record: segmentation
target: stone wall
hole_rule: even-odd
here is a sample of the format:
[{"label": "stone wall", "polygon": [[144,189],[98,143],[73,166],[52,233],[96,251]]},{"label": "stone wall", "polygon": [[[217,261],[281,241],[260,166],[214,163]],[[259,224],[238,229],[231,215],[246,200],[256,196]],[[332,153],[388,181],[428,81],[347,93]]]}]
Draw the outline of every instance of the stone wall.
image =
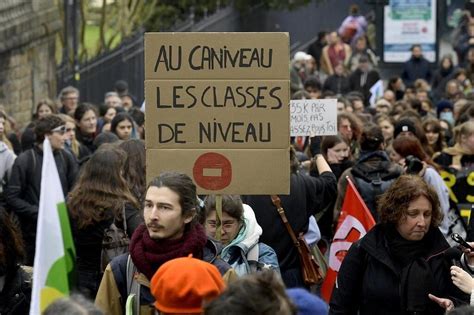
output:
[{"label": "stone wall", "polygon": [[52,0],[36,0],[32,1],[18,0],[1,0],[0,5],[0,102],[5,108],[8,113],[14,117],[20,126],[29,122],[36,103],[43,98],[54,98],[56,93],[56,76],[55,43],[56,35],[61,29],[62,25],[58,9]]}]

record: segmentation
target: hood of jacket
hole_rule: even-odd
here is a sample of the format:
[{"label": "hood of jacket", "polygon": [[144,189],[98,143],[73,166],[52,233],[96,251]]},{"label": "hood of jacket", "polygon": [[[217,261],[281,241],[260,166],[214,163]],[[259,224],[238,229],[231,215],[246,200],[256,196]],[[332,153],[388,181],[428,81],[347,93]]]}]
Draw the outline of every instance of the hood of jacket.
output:
[{"label": "hood of jacket", "polygon": [[0,153],[2,153],[10,149],[8,147],[4,142],[0,141]]},{"label": "hood of jacket", "polygon": [[370,182],[377,179],[388,180],[399,177],[401,175],[402,171],[401,167],[398,166],[391,162],[387,154],[383,151],[375,151],[373,152],[361,152],[360,158],[352,168],[351,172],[355,176],[363,179],[366,181]]},{"label": "hood of jacket", "polygon": [[239,232],[235,238],[226,246],[222,250],[222,256],[224,260],[228,260],[229,256],[233,250],[230,250],[234,247],[238,247],[242,252],[245,256],[247,254],[250,248],[251,248],[259,242],[259,239],[263,232],[262,228],[257,222],[253,209],[247,204],[243,204],[244,211],[243,214],[243,220],[244,222]]}]

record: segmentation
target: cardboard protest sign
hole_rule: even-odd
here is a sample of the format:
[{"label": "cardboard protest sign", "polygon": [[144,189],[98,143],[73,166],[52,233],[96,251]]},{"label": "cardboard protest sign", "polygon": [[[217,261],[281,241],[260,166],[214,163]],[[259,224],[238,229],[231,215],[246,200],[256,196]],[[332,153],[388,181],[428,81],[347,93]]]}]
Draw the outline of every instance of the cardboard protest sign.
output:
[{"label": "cardboard protest sign", "polygon": [[215,81],[205,80],[190,81],[184,80],[150,80],[145,83],[145,92],[147,96],[147,108],[153,106],[154,110],[147,111],[147,122],[157,122],[147,124],[147,148],[160,149],[170,149],[195,147],[204,148],[288,148],[288,130],[284,126],[289,114],[288,105],[284,100],[289,99],[288,82],[283,80],[275,81],[254,81],[219,80]]},{"label": "cardboard protest sign", "polygon": [[173,169],[184,172],[192,177],[199,189],[199,194],[214,194],[218,191],[223,194],[234,194],[236,188],[239,194],[271,194],[275,191],[281,191],[282,183],[288,182],[289,172],[281,172],[276,169],[285,165],[289,160],[289,154],[287,149],[237,150],[230,149],[212,150],[199,150],[167,149],[163,150],[155,149],[147,149],[147,173],[157,174],[166,169],[162,165],[173,165]]},{"label": "cardboard protest sign", "polygon": [[287,33],[145,33],[145,80],[156,79],[217,79],[221,80],[234,79],[252,80],[261,79],[276,79],[289,80],[289,38]]},{"label": "cardboard protest sign", "polygon": [[296,136],[337,135],[337,99],[309,99],[307,100],[291,100],[290,105],[290,132],[292,137]]},{"label": "cardboard protest sign", "polygon": [[147,33],[145,37],[145,85],[146,113],[147,181],[166,170],[180,170],[191,176],[196,184],[200,194],[288,194],[290,173],[289,160],[289,39],[287,33]]}]

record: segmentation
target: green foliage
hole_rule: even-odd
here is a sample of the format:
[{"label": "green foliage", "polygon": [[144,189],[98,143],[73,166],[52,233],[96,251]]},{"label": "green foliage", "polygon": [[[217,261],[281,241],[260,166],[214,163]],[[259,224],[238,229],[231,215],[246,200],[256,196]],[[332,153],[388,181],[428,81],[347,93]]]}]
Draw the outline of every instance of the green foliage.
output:
[{"label": "green foliage", "polygon": [[[314,1],[327,1],[325,0],[118,0],[112,1],[102,0],[99,6],[92,6],[90,1],[79,1],[78,16],[78,38],[79,46],[78,57],[81,62],[88,60],[117,46],[124,39],[143,26],[146,31],[166,31],[183,22],[192,20],[196,22],[205,17],[228,5],[233,5],[242,12],[247,12],[255,8],[260,8],[278,10],[291,10],[308,4]],[[71,43],[65,43],[62,36],[58,36],[57,61],[62,60],[63,47],[67,44],[71,46]],[[54,0],[61,14],[61,20],[64,21],[63,0]],[[71,48],[67,59],[72,63],[73,57]]]},{"label": "green foliage", "polygon": [[170,29],[174,25],[187,20],[194,14],[195,20],[198,20],[208,14],[214,13],[218,6],[223,6],[231,1],[225,0],[169,0],[161,0],[156,5],[151,17],[145,25],[146,31],[162,31]]},{"label": "green foliage", "polygon": [[312,2],[312,0],[261,0],[257,1],[249,0],[235,0],[235,7],[242,11],[246,11],[257,5],[260,5],[267,9],[282,10],[291,10],[308,4]]},{"label": "green foliage", "polygon": [[[223,7],[232,3],[240,12],[246,12],[257,7],[262,7],[267,9],[282,10],[291,10],[309,4],[313,0],[224,0],[161,0],[156,5],[151,17],[145,25],[146,31],[163,31],[168,30],[179,23],[187,20],[193,15],[196,22],[207,15],[214,13],[219,7]],[[319,1],[326,1],[324,0],[316,0]]]}]

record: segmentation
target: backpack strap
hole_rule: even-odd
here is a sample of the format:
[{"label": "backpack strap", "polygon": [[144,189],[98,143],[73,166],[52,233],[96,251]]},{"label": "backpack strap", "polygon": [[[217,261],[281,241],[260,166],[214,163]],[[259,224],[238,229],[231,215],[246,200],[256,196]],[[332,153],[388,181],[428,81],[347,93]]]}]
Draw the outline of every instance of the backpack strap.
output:
[{"label": "backpack strap", "polygon": [[121,215],[122,213],[123,226],[124,232],[127,237],[130,237],[128,236],[127,227],[127,222],[125,210],[125,202],[122,208]]},{"label": "backpack strap", "polygon": [[258,271],[259,265],[258,261],[259,255],[259,245],[257,242],[255,245],[251,247],[247,254],[247,261],[249,265],[250,269],[251,272],[254,273]]},{"label": "backpack strap", "polygon": [[36,157],[34,152],[34,148],[29,150],[32,150],[30,151],[32,156],[33,166],[33,173],[36,169]]},{"label": "backpack strap", "polygon": [[378,175],[377,178],[371,181],[371,184],[373,188],[373,192],[374,196],[377,196],[383,193],[382,188],[382,181],[380,177],[380,174],[376,174]]},{"label": "backpack strap", "polygon": [[252,246],[247,255],[247,259],[250,261],[258,261],[259,253],[259,244],[257,243],[253,246]]},{"label": "backpack strap", "polygon": [[139,315],[140,313],[140,296],[141,286],[135,278],[135,274],[137,271],[137,269],[133,262],[130,255],[129,254],[127,258],[126,273],[127,293],[127,297],[131,295],[131,294],[135,295],[135,302],[133,306],[133,310],[134,310],[133,314],[135,315]]}]

